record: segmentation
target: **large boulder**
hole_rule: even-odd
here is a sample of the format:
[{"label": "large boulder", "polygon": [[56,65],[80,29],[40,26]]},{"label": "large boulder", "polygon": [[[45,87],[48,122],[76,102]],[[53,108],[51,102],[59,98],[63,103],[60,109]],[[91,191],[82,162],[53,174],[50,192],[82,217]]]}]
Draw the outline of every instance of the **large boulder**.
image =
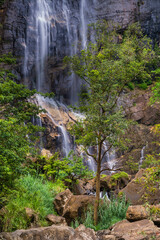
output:
[{"label": "large boulder", "polygon": [[63,213],[63,217],[65,217],[68,224],[70,224],[72,220],[73,220],[79,217],[83,217],[85,212],[85,211],[89,205],[93,205],[95,201],[95,196],[81,195],[73,195],[69,201],[68,201],[66,205]]},{"label": "large boulder", "polygon": [[135,205],[137,206],[129,206],[129,207],[126,214],[126,219],[130,221],[136,221],[146,219],[149,217],[149,213],[146,210],[144,206],[140,205]]},{"label": "large boulder", "polygon": [[57,211],[59,215],[63,215],[64,212],[66,208],[66,205],[73,195],[69,189],[65,190],[65,191],[60,193],[55,197],[54,204],[55,208]]},{"label": "large boulder", "polygon": [[69,240],[75,233],[74,229],[64,226],[57,226],[53,225],[50,227],[40,228],[36,228],[25,230],[18,230],[12,233],[1,233],[0,235],[0,239],[3,240]]},{"label": "large boulder", "polygon": [[[120,191],[122,192],[126,195],[126,199],[130,201],[132,205],[140,205],[145,203],[145,200],[143,198],[144,192],[145,194],[145,190],[144,188],[139,180],[142,179],[143,175],[144,175],[145,171],[144,169],[140,169],[133,180],[123,189]],[[158,204],[160,200],[160,189],[156,188],[158,189],[149,197],[148,202],[151,204]]]},{"label": "large boulder", "polygon": [[160,239],[160,229],[156,227],[152,221],[146,219],[144,220],[133,222],[132,223],[126,220],[124,220],[116,224],[115,225],[112,230],[111,233],[112,236],[113,234],[116,238],[116,240],[138,240],[143,240]]},{"label": "large boulder", "polygon": [[70,191],[69,189],[68,189],[63,192],[57,195],[54,201],[54,205],[57,211],[61,216],[65,217],[68,224],[70,224],[70,222],[78,217],[81,217],[83,214],[86,208],[91,204],[93,205],[95,200],[95,198],[94,196],[82,195],[73,195]]}]

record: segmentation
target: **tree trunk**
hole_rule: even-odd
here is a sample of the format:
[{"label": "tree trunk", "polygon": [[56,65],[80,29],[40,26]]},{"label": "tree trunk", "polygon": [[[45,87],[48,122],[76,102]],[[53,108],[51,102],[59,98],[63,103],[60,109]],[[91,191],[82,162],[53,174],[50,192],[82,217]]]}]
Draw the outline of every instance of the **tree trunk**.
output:
[{"label": "tree trunk", "polygon": [[94,206],[94,225],[96,226],[98,223],[98,211],[100,196],[100,178],[101,162],[101,150],[102,146],[103,145],[99,144],[99,148],[98,157],[97,166],[96,181],[96,200]]}]

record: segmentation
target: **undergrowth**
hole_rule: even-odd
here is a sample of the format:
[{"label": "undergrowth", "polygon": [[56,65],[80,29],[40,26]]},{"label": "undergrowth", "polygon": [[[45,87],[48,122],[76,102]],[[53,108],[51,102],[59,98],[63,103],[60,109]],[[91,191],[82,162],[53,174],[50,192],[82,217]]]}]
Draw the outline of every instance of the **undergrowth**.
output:
[{"label": "undergrowth", "polygon": [[75,228],[79,226],[80,224],[84,224],[87,228],[91,228],[95,230],[96,231],[100,230],[107,229],[114,224],[124,219],[125,219],[127,208],[128,210],[129,203],[126,203],[125,196],[120,197],[117,198],[113,197],[110,202],[108,199],[104,199],[101,203],[99,207],[98,218],[98,225],[96,226],[94,226],[93,215],[94,209],[93,211],[93,206],[89,206],[88,210],[85,215],[85,219],[76,219],[75,222],[73,222],[72,221],[71,226]]},{"label": "undergrowth", "polygon": [[13,231],[19,229],[25,229],[29,227],[30,223],[30,222],[25,212],[25,208],[31,208],[37,215],[38,221],[37,225],[38,224],[41,226],[46,226],[47,222],[45,221],[45,217],[49,214],[57,214],[54,212],[53,205],[53,201],[55,196],[58,192],[63,191],[62,186],[60,185],[56,185],[50,182],[46,181],[45,182],[42,178],[36,177],[34,177],[30,175],[26,175],[28,176],[22,177],[16,182],[17,189],[10,195],[8,203],[5,207],[5,215],[3,216],[2,223],[2,231]]}]

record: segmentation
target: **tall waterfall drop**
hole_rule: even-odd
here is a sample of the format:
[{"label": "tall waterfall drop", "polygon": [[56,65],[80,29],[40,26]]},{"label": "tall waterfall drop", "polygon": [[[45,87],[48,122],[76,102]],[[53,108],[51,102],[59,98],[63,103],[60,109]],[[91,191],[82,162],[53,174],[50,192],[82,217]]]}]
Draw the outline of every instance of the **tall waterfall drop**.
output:
[{"label": "tall waterfall drop", "polygon": [[[64,56],[68,55],[72,56],[82,49],[86,48],[88,40],[88,24],[96,19],[94,17],[96,0],[88,0],[90,1],[83,0],[75,1],[74,3],[69,0],[36,0],[34,1],[30,1],[29,8],[29,12],[27,22],[27,26],[25,47],[24,66],[23,68],[25,83],[32,88],[36,88],[38,91],[43,92],[54,91],[56,94],[56,98],[66,103],[70,103],[74,104],[78,99],[78,95],[81,83],[73,72],[71,76],[67,76],[67,72],[63,69],[62,62]],[[62,140],[62,150],[63,156],[67,155],[72,148],[70,139],[64,123],[60,108],[63,108],[62,103],[56,101],[52,99],[45,98],[38,95],[36,97],[38,105],[47,110],[47,116],[58,129]],[[108,162],[108,167],[113,167],[115,159],[115,154],[111,152],[105,157],[104,162]],[[96,171],[96,166],[91,156],[88,160],[88,165],[92,170]],[[79,8],[75,15],[74,11],[74,7]]]}]

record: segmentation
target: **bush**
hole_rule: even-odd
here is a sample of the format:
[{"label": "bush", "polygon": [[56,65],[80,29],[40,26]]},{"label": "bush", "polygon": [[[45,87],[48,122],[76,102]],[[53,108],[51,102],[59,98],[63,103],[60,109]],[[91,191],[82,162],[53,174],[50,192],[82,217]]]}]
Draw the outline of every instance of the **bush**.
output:
[{"label": "bush", "polygon": [[129,82],[127,85],[130,90],[134,90],[135,86],[133,82]]},{"label": "bush", "polygon": [[93,216],[93,206],[90,206],[85,216],[85,220],[81,219],[76,219],[74,223],[70,224],[73,226],[71,227],[76,227],[81,224],[83,223],[87,228],[91,228],[95,230],[96,231],[100,230],[107,229],[111,226],[117,222],[121,221],[121,220],[125,219],[127,210],[129,205],[129,203],[126,203],[125,197],[124,195],[120,198],[121,197],[115,198],[116,197],[111,198],[111,201],[108,201],[108,199],[104,199],[103,203],[102,201],[99,207],[98,218],[98,225],[96,226],[94,225]]},{"label": "bush", "polygon": [[50,182],[46,181],[45,181],[41,178],[28,175],[29,176],[21,177],[18,181],[17,179],[16,187],[17,185],[17,190],[13,192],[12,193],[9,198],[9,203],[6,205],[5,210],[6,214],[5,215],[3,220],[2,218],[2,231],[14,231],[18,229],[25,229],[29,227],[30,223],[25,213],[25,208],[29,208],[33,209],[38,216],[38,224],[42,226],[46,226],[48,224],[45,220],[45,216],[49,214],[55,214],[53,207],[53,202],[55,195],[59,192],[63,190],[61,187],[58,190],[58,185],[55,189],[55,185]]},{"label": "bush", "polygon": [[142,84],[138,84],[138,87],[143,90],[146,90],[148,87],[147,83],[140,83]]}]

